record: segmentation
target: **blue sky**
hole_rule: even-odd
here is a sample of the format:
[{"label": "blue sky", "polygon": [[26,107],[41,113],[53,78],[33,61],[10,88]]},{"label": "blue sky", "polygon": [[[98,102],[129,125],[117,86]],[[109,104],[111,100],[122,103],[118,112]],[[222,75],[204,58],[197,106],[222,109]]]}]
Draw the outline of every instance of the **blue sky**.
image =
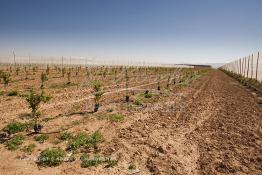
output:
[{"label": "blue sky", "polygon": [[184,62],[189,63],[226,62],[234,59],[257,51],[262,48],[261,40],[262,38],[262,0],[0,0],[0,55],[9,55],[15,47],[16,54],[26,55],[28,54],[42,56],[84,56],[108,59],[112,58],[132,60],[145,60],[143,61],[178,63]]}]

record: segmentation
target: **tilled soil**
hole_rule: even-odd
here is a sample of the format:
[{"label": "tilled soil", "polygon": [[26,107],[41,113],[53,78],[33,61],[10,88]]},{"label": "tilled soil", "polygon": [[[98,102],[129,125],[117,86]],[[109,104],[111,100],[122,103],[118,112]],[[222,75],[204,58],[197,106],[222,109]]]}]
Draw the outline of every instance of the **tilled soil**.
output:
[{"label": "tilled soil", "polygon": [[2,147],[0,161],[0,174],[182,174],[262,174],[262,135],[261,131],[262,121],[262,105],[257,104],[256,97],[249,91],[234,80],[220,71],[215,70],[182,90],[174,91],[175,95],[162,99],[158,102],[147,107],[143,111],[132,114],[125,122],[118,124],[107,123],[93,119],[88,120],[83,124],[74,129],[79,130],[83,127],[96,128],[100,128],[106,137],[105,141],[100,147],[102,155],[107,155],[118,159],[118,163],[115,167],[109,168],[105,168],[101,165],[89,168],[80,168],[80,160],[73,162],[66,162],[57,167],[45,168],[40,168],[31,160],[16,160],[16,156]]},{"label": "tilled soil", "polygon": [[162,110],[149,112],[149,116],[143,120],[138,120],[128,127],[121,130],[119,135],[115,138],[114,143],[111,148],[123,156],[121,163],[134,162],[139,167],[136,171],[140,174],[262,174],[261,162],[262,158],[261,151],[262,146],[261,127],[262,107],[257,104],[255,99],[250,92],[229,77],[219,71],[214,71],[200,82],[196,83],[189,93],[179,102],[172,101],[163,105],[164,109],[167,105],[176,107],[176,110]]}]

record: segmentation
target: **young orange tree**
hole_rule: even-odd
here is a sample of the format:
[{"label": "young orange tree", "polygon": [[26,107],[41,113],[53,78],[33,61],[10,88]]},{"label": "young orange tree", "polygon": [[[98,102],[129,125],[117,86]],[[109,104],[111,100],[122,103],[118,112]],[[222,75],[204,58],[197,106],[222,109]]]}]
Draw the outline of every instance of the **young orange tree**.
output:
[{"label": "young orange tree", "polygon": [[102,90],[102,84],[98,81],[93,81],[92,83],[94,94],[93,92],[94,96],[94,103],[95,101],[94,108],[94,112],[97,112],[99,108],[100,104],[100,100],[102,96],[104,93]]},{"label": "young orange tree", "polygon": [[51,99],[51,97],[49,96],[44,95],[44,91],[43,91],[40,93],[38,93],[32,89],[31,90],[29,94],[29,95],[24,96],[26,97],[25,100],[26,100],[28,104],[30,109],[31,109],[31,114],[34,121],[34,131],[37,133],[41,131],[42,127],[39,123],[39,120],[40,114],[38,110],[40,106],[40,103],[43,102],[45,103]]}]

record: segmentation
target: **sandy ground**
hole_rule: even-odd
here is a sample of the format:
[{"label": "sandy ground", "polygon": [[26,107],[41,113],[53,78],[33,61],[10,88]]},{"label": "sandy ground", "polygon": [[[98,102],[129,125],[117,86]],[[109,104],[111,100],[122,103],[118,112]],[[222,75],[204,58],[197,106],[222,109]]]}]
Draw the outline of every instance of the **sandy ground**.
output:
[{"label": "sandy ground", "polygon": [[[57,167],[45,168],[37,166],[33,159],[38,155],[41,150],[48,147],[55,147],[51,143],[51,139],[57,135],[53,134],[48,142],[43,144],[37,144],[37,149],[30,155],[26,155],[19,150],[12,152],[7,150],[4,145],[0,145],[0,174],[96,174],[206,174],[262,174],[262,135],[261,131],[262,121],[262,106],[256,103],[257,98],[247,89],[220,71],[214,70],[189,86],[181,89],[173,88],[171,95],[156,95],[156,102],[146,104],[142,109],[120,110],[125,106],[118,105],[121,98],[118,94],[111,94],[111,98],[104,101],[108,103],[102,107],[101,111],[94,115],[87,113],[84,114],[70,113],[66,116],[59,116],[55,119],[50,121],[45,128],[46,131],[55,130],[61,126],[65,126],[73,121],[80,121],[79,124],[69,129],[69,131],[76,132],[81,131],[92,132],[98,130],[104,135],[106,141],[99,145],[100,155],[108,156],[118,159],[118,164],[114,167],[106,169],[104,165],[88,168],[81,168],[79,159],[73,162],[65,162],[61,165]],[[124,122],[115,123],[98,119],[109,107],[118,109],[126,116]],[[80,111],[87,106],[81,104],[77,104]],[[62,143],[56,146],[65,148],[65,143]],[[129,170],[129,165],[135,165],[135,169]],[[56,114],[58,112],[53,112],[48,108],[47,112]],[[29,137],[27,142],[33,142],[33,138]],[[59,107],[54,109],[59,112]],[[5,122],[9,119],[3,119]]]}]

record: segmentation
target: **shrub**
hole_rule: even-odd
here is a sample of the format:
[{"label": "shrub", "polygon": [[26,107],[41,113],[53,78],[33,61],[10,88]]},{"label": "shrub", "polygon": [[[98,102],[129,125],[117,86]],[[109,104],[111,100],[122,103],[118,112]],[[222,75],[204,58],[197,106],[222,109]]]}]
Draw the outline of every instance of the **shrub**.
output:
[{"label": "shrub", "polygon": [[33,150],[36,146],[34,143],[33,144],[29,144],[29,145],[23,147],[21,150],[22,151],[26,153],[31,154]]},{"label": "shrub", "polygon": [[41,152],[39,157],[38,158],[39,162],[37,163],[41,166],[57,166],[61,164],[64,160],[66,156],[66,152],[60,148],[48,149],[50,148],[46,149]]},{"label": "shrub", "polygon": [[34,137],[35,141],[37,141],[39,143],[44,143],[49,137],[49,136],[45,134],[42,134]]},{"label": "shrub", "polygon": [[15,136],[6,142],[6,146],[8,149],[9,150],[14,150],[18,149],[19,145],[21,145],[23,142],[25,138],[23,138],[25,137],[21,135],[17,135]]},{"label": "shrub", "polygon": [[6,95],[9,96],[17,96],[18,95],[18,91],[14,90],[12,91],[11,91]]},{"label": "shrub", "polygon": [[26,124],[25,124],[18,122],[12,122],[10,123],[6,126],[4,127],[3,131],[8,133],[9,134],[13,134],[24,131],[27,127]]}]

